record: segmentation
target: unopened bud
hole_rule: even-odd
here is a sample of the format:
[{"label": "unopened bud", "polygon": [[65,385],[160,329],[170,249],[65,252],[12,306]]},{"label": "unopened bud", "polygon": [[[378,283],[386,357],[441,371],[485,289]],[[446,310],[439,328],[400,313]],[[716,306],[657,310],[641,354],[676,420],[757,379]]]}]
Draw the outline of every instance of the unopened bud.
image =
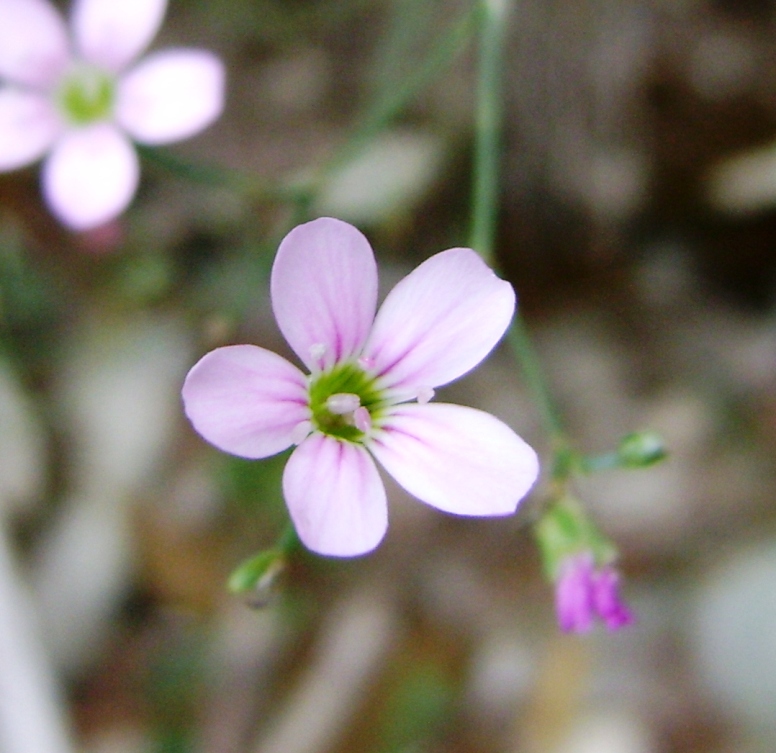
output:
[{"label": "unopened bud", "polygon": [[667,453],[661,436],[654,431],[646,431],[629,434],[622,439],[616,453],[623,467],[640,468],[649,466],[665,458]]},{"label": "unopened bud", "polygon": [[231,592],[244,597],[249,606],[256,608],[266,607],[275,593],[278,578],[285,569],[286,561],[282,552],[273,548],[262,552],[243,562],[230,576],[228,582],[228,587]]}]

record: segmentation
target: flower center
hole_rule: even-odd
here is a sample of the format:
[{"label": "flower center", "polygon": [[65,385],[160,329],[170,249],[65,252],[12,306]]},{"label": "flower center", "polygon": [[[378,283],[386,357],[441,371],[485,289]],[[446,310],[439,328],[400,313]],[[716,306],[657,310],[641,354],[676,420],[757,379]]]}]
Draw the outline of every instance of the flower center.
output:
[{"label": "flower center", "polygon": [[106,118],[112,113],[115,97],[115,88],[114,81],[109,75],[98,69],[90,66],[79,66],[70,72],[61,85],[59,92],[59,101],[65,117],[74,125],[86,125]]},{"label": "flower center", "polygon": [[335,365],[332,369],[312,376],[309,391],[309,402],[314,427],[326,434],[352,442],[362,441],[387,402],[379,389],[375,385],[375,380],[356,363],[344,363]]}]

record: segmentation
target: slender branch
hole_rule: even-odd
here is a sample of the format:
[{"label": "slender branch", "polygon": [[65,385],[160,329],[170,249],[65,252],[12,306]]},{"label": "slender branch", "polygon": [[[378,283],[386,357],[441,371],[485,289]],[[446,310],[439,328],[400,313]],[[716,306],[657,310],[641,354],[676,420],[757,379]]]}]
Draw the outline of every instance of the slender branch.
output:
[{"label": "slender branch", "polygon": [[497,220],[499,185],[499,160],[501,152],[501,131],[503,119],[503,105],[502,78],[504,47],[507,22],[508,0],[483,0],[481,4],[477,93],[475,120],[474,165],[470,246],[479,252],[487,262],[492,263]]},{"label": "slender branch", "polygon": [[[503,114],[502,71],[510,0],[482,0],[475,128],[472,205],[470,244],[490,265],[495,266],[494,251],[498,215],[499,171]],[[568,446],[560,414],[552,397],[522,316],[518,310],[506,337],[520,366],[538,409],[544,427],[553,443],[554,457],[553,477],[560,478],[568,475]]]}]

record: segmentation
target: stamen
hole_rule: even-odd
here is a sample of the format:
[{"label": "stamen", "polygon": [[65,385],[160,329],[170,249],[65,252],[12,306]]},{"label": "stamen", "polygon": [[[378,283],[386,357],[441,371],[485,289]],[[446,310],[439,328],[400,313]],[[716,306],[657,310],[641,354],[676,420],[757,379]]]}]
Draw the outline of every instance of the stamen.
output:
[{"label": "stamen", "polygon": [[433,398],[435,394],[435,390],[432,388],[427,386],[423,386],[418,388],[417,395],[417,402],[420,404],[426,404]]},{"label": "stamen", "polygon": [[297,445],[301,444],[313,430],[313,423],[309,420],[305,420],[296,425],[292,430],[291,437],[293,444]]},{"label": "stamen", "polygon": [[353,413],[353,419],[354,425],[357,429],[365,434],[369,434],[372,427],[371,416],[367,408],[362,406],[355,409]]},{"label": "stamen", "polygon": [[326,345],[322,343],[316,343],[309,347],[309,352],[312,359],[320,369],[324,368],[323,359],[328,349]]},{"label": "stamen", "polygon": [[356,411],[360,405],[360,399],[358,395],[349,393],[339,393],[331,395],[327,400],[326,405],[327,409],[332,413],[338,415],[344,415]]}]

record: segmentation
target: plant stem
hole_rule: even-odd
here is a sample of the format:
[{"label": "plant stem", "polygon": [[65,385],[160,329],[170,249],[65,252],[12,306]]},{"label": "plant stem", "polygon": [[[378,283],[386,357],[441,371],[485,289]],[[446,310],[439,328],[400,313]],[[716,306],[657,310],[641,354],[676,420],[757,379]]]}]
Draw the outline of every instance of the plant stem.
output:
[{"label": "plant stem", "polygon": [[349,161],[382,130],[401,113],[408,103],[433,81],[441,72],[445,70],[462,49],[471,36],[478,12],[476,7],[447,29],[428,55],[419,64],[395,89],[387,91],[368,108],[357,122],[350,136],[323,167],[317,177],[316,187],[332,173]]},{"label": "plant stem", "polygon": [[499,160],[501,152],[501,131],[503,116],[502,72],[508,5],[508,0],[481,0],[477,94],[475,119],[474,166],[470,244],[489,264],[493,261],[495,233],[497,221],[499,182]]},{"label": "plant stem", "polygon": [[[498,212],[499,164],[501,153],[501,128],[503,120],[503,106],[502,75],[509,0],[481,0],[482,13],[479,40],[480,44],[478,70],[473,176],[472,211],[470,244],[490,265],[495,266],[494,251]],[[554,452],[552,476],[558,479],[565,478],[570,471],[568,444],[560,415],[551,394],[523,319],[518,310],[506,336],[536,404],[544,427],[550,438]]]}]

